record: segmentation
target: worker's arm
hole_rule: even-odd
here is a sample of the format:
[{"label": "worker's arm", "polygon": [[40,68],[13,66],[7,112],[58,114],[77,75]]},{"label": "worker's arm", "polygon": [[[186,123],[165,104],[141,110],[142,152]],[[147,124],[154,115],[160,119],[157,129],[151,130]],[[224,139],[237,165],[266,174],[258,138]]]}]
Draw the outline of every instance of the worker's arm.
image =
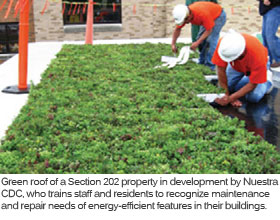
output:
[{"label": "worker's arm", "polygon": [[177,52],[176,42],[181,33],[181,28],[176,27],[173,33],[172,40],[172,45],[171,43],[172,50],[174,53],[178,53]]},{"label": "worker's arm", "polygon": [[217,73],[220,87],[225,89],[226,91],[226,93],[224,97],[215,99],[215,103],[216,102],[221,105],[224,106],[230,103],[234,106],[237,107],[239,107],[243,104],[237,99],[244,96],[251,91],[256,88],[257,84],[254,84],[250,82],[236,92],[232,94],[229,93],[227,79],[226,72],[226,68],[224,67],[217,66]]},{"label": "worker's arm", "polygon": [[211,34],[212,30],[212,29],[208,30],[205,30],[205,31],[200,37],[197,41],[193,42],[190,48],[190,49],[195,50],[196,50],[197,47]]},{"label": "worker's arm", "polygon": [[220,87],[226,90],[226,94],[229,95],[228,85],[227,80],[226,71],[226,67],[223,67],[217,66],[217,71],[218,79]]},{"label": "worker's arm", "polygon": [[244,96],[248,93],[255,89],[257,85],[258,84],[255,84],[250,82],[244,86],[239,90],[229,96],[229,102],[231,102],[235,101],[240,98]]}]

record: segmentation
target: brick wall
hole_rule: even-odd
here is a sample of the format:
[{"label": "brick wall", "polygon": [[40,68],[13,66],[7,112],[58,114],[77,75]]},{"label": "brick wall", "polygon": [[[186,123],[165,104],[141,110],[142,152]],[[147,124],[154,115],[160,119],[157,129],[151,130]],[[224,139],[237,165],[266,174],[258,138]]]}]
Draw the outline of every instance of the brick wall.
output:
[{"label": "brick wall", "polygon": [[60,41],[65,40],[64,32],[63,27],[62,12],[61,14],[62,8],[62,4],[58,2],[49,2],[49,7],[48,5],[47,9],[43,15],[41,13],[45,3],[45,0],[34,0],[33,3],[34,24],[35,28],[35,40],[38,41]]},{"label": "brick wall", "polygon": [[219,2],[223,7],[227,14],[227,22],[223,30],[225,31],[231,28],[232,28],[240,32],[244,32],[246,33],[253,34],[251,33],[261,32],[262,20],[262,16],[259,15],[258,8],[258,1],[254,0],[219,0]]},{"label": "brick wall", "polygon": [[[175,5],[180,3],[185,4],[185,0],[157,0],[153,1],[149,0],[122,0],[122,24],[120,30],[114,31],[99,31],[97,25],[94,26],[94,39],[122,39],[145,38],[156,38],[171,37],[175,26],[172,16],[172,10]],[[41,12],[45,4],[45,0],[36,0],[31,7],[30,22],[30,41],[52,41],[75,40],[85,40],[85,31],[68,32],[64,30],[63,20],[62,19],[62,4],[58,1],[51,1],[45,13],[41,16]],[[227,22],[222,31],[225,31],[231,28],[235,29],[238,31],[250,33],[261,32],[261,26],[262,18],[258,13],[258,2],[251,0],[219,0],[219,2],[224,8],[227,14]],[[18,17],[13,19],[12,12],[7,20],[3,20],[7,5],[0,13],[0,22],[14,21],[18,21]],[[187,25],[182,32],[182,37],[190,37],[190,25]],[[136,4],[136,14],[133,13],[133,5]],[[158,4],[155,10],[153,4]]]},{"label": "brick wall", "polygon": [[[122,0],[122,21],[121,30],[116,31],[100,32],[96,26],[99,26],[94,24],[94,39],[124,39],[143,38],[166,37],[166,17],[167,11],[165,6],[161,6],[166,4],[167,0],[156,0],[159,5],[155,10],[153,6],[145,6],[148,4],[152,5],[150,0]],[[36,41],[45,41],[68,40],[85,40],[85,31],[78,31],[70,33],[65,32],[61,13],[62,9],[61,3],[57,2],[51,2],[44,15],[39,14],[44,4],[45,0],[36,0],[34,3],[34,13],[35,21],[34,19],[35,27]],[[133,5],[136,4],[136,14],[133,13]]]}]

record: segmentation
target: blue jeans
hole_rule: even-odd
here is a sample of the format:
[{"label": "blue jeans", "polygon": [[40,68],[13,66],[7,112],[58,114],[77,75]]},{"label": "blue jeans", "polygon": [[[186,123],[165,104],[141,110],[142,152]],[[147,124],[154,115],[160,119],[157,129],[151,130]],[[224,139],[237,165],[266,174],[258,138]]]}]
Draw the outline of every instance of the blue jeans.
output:
[{"label": "blue jeans", "polygon": [[269,60],[272,64],[274,59],[275,62],[280,62],[280,40],[276,35],[278,28],[280,24],[280,6],[277,6],[268,11],[264,16],[263,14],[263,21],[262,32],[263,42],[264,46],[268,49],[269,56]]},{"label": "blue jeans", "polygon": [[[199,47],[200,51],[199,63],[208,66],[212,69],[216,68],[215,67],[211,60],[219,39],[219,35],[223,26],[225,25],[226,21],[226,14],[223,10],[221,14],[215,21],[215,25],[213,28],[211,33],[204,41]],[[200,28],[197,39],[199,39],[201,35],[205,32],[205,28],[202,26],[200,26]]]},{"label": "blue jeans", "polygon": [[[239,90],[244,86],[249,83],[249,77],[244,75],[244,74],[234,70],[230,64],[228,64],[226,71],[228,86],[229,92],[232,93],[233,93]],[[268,90],[269,90],[272,85],[272,83],[268,81],[267,82],[260,84],[258,84],[256,88],[252,91],[246,94],[244,98],[248,101],[251,102],[256,103],[260,101],[264,96]],[[268,61],[268,65],[270,64]]]}]

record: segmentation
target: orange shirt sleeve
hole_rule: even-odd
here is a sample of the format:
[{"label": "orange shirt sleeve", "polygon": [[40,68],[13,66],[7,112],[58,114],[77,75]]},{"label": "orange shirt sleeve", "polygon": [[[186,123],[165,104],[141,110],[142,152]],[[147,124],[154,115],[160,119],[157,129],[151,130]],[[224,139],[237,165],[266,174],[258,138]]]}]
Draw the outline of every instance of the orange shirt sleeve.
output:
[{"label": "orange shirt sleeve", "polygon": [[176,28],[180,29],[184,27],[186,25],[184,24],[182,25],[176,25]]}]

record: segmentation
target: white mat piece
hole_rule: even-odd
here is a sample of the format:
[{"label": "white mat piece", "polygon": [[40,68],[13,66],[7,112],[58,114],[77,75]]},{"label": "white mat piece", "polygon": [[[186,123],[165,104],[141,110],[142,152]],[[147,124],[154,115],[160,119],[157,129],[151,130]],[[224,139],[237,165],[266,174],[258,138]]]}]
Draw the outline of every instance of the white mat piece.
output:
[{"label": "white mat piece", "polygon": [[156,68],[166,67],[170,69],[171,68],[175,67],[178,63],[178,65],[182,65],[188,62],[190,53],[194,53],[190,50],[190,47],[188,46],[184,46],[180,51],[178,58],[176,57],[166,56],[162,56],[161,58],[161,62],[163,62],[163,64],[155,67]]},{"label": "white mat piece", "polygon": [[191,61],[196,62],[194,63],[199,64],[199,58],[192,58]]},{"label": "white mat piece", "polygon": [[187,63],[188,59],[189,61],[189,56],[192,51],[191,52],[190,47],[186,46],[181,49],[179,58],[180,62],[178,62],[179,65],[183,65],[183,64]]},{"label": "white mat piece", "polygon": [[175,57],[171,56],[162,56],[161,58],[161,62],[165,63],[176,62],[178,61],[178,58],[174,56]]},{"label": "white mat piece", "polygon": [[197,97],[199,97],[203,99],[207,102],[209,102],[209,103],[214,101],[216,98],[220,98],[224,96],[225,95],[224,93],[218,94],[210,93],[208,94],[198,94]]},{"label": "white mat piece", "polygon": [[207,81],[211,82],[213,80],[218,80],[218,76],[216,75],[206,75],[204,76]]}]

